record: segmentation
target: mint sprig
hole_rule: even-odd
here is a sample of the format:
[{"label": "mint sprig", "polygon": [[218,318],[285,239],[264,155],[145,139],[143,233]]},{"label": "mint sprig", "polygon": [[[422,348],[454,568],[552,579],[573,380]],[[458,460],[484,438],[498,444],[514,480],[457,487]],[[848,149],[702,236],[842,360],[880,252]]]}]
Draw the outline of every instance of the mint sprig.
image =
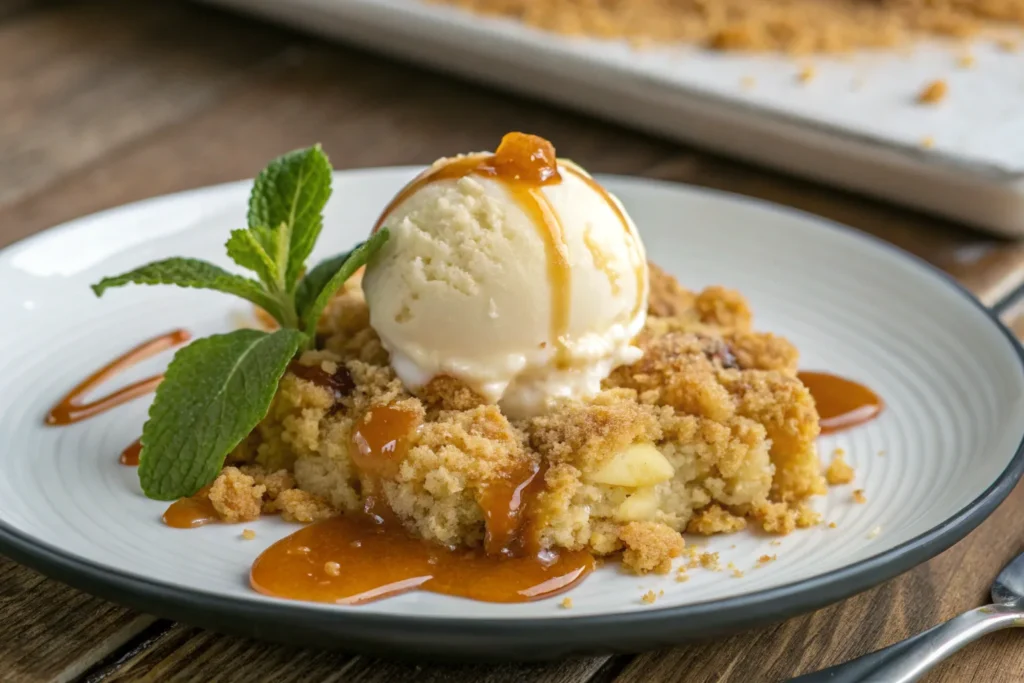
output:
[{"label": "mint sprig", "polygon": [[172,258],[151,263],[119,275],[105,278],[91,287],[98,297],[108,289],[128,284],[165,284],[218,291],[242,297],[266,310],[282,328],[273,333],[247,329],[200,339],[177,352],[158,388],[143,431],[139,475],[143,491],[152,498],[168,500],[192,495],[218,475],[226,456],[266,415],[280,379],[296,353],[313,347],[318,319],[332,296],[389,238],[385,228],[349,252],[327,259],[306,272],[306,264],[323,227],[322,211],[331,192],[331,165],[319,145],[287,153],[273,161],[257,176],[249,199],[248,228],[232,230],[225,246],[228,256],[237,264],[255,274],[255,279],[238,275],[196,258]]},{"label": "mint sprig", "polygon": [[305,336],[296,329],[282,329],[270,334],[256,330],[243,329],[199,339],[177,352],[159,387],[142,434],[139,473],[142,490],[151,498],[169,500],[192,495],[215,478],[221,469],[225,456],[247,436],[267,413],[279,380]]}]

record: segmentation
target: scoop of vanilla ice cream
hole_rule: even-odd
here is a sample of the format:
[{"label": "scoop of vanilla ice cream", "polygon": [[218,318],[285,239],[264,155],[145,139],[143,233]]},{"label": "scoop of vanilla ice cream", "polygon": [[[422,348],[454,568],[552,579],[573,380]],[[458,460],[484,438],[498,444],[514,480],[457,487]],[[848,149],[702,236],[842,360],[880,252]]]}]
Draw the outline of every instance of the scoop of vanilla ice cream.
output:
[{"label": "scoop of vanilla ice cream", "polygon": [[[475,174],[433,180],[414,190],[382,217],[380,224],[389,228],[390,238],[367,267],[363,282],[372,324],[390,354],[392,366],[405,385],[413,392],[441,374],[455,377],[515,418],[544,413],[558,398],[581,398],[600,392],[600,383],[617,366],[634,362],[643,354],[631,342],[644,325],[647,306],[648,278],[645,252],[635,227],[620,204],[571,161],[559,160],[560,182],[524,190],[494,177]],[[453,162],[443,158],[433,168]]]}]

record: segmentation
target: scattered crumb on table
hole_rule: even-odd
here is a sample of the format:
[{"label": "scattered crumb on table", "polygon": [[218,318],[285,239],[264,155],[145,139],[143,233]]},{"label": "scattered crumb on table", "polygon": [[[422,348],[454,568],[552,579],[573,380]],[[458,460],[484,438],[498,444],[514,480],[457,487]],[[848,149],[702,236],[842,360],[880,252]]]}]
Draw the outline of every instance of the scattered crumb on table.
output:
[{"label": "scattered crumb on table", "polygon": [[928,84],[919,94],[916,101],[921,104],[937,104],[943,101],[948,96],[948,85],[944,79],[938,79]]}]

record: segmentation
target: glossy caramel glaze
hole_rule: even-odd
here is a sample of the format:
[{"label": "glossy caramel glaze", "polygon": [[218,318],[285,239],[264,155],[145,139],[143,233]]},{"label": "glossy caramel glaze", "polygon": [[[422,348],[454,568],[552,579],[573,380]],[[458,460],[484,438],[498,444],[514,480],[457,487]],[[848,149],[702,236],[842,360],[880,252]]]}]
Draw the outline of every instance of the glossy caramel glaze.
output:
[{"label": "glossy caramel glaze", "polygon": [[94,373],[68,393],[48,414],[45,419],[46,424],[56,426],[72,424],[87,419],[126,402],[155,390],[164,375],[157,375],[138,381],[93,401],[84,402],[83,397],[109,379],[130,367],[163,351],[185,343],[192,337],[186,330],[179,329],[151,339],[132,349]]},{"label": "glossy caramel glaze", "polygon": [[815,372],[799,372],[798,377],[809,390],[815,401],[819,415],[822,435],[832,433],[865,423],[877,417],[884,408],[884,403],[880,397],[867,387],[848,379],[827,373]]},{"label": "glossy caramel glaze", "polygon": [[141,443],[141,439],[137,439],[133,442],[121,452],[119,459],[120,464],[127,466],[138,466],[142,447]]},{"label": "glossy caramel glaze", "polygon": [[400,528],[375,523],[365,515],[342,515],[304,528],[271,546],[253,564],[250,577],[252,587],[260,593],[291,599],[353,605],[388,597],[416,589],[489,602],[522,602],[547,597],[569,589],[593,570],[595,560],[585,551],[530,555],[518,557],[488,555],[480,550],[452,549],[413,538]]},{"label": "glossy caramel glaze", "polygon": [[176,528],[185,529],[198,527],[210,523],[220,521],[208,496],[201,492],[190,498],[183,498],[171,504],[163,515],[163,520],[166,525]]}]

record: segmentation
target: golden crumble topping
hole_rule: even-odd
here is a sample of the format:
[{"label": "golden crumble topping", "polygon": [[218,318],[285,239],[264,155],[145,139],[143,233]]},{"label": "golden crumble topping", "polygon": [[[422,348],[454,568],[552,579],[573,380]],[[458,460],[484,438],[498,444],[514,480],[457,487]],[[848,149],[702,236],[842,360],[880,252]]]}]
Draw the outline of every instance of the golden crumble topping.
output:
[{"label": "golden crumble topping", "polygon": [[429,0],[483,14],[507,17],[541,29],[568,35],[583,35],[599,38],[626,38],[639,47],[651,42],[688,42],[720,50],[751,51],[781,51],[797,54],[816,52],[843,52],[858,48],[873,48],[903,45],[923,34],[964,37],[978,33],[994,22],[1024,23],[1024,0],[945,0],[786,0],[782,2],[754,2],[750,0],[680,0],[674,3],[657,0],[625,0],[618,2],[587,2],[580,0]]},{"label": "golden crumble topping", "polygon": [[[349,284],[329,305],[318,328],[318,350],[305,352],[285,372],[267,416],[238,448],[210,491],[220,516],[233,520],[252,519],[260,513],[280,513],[285,520],[308,523],[380,503],[414,536],[451,546],[480,547],[485,541],[489,516],[485,504],[493,485],[535,471],[537,491],[526,509],[525,524],[542,548],[587,550],[599,557],[621,553],[625,568],[637,573],[665,573],[684,552],[683,532],[704,535],[736,532],[751,524],[769,533],[783,534],[821,521],[806,500],[826,489],[814,443],[819,430],[814,401],[796,375],[798,353],[786,339],[753,330],[751,310],[740,294],[717,286],[693,293],[652,264],[649,321],[635,342],[645,353],[635,365],[616,369],[600,394],[586,402],[564,401],[544,416],[512,421],[457,380],[441,376],[413,395],[399,382],[375,333],[358,282]],[[406,413],[410,423],[400,436],[403,456],[387,474],[361,472],[353,458],[353,435],[363,424],[373,424],[373,409],[386,407]],[[687,547],[688,566],[720,570],[718,555]]]}]

